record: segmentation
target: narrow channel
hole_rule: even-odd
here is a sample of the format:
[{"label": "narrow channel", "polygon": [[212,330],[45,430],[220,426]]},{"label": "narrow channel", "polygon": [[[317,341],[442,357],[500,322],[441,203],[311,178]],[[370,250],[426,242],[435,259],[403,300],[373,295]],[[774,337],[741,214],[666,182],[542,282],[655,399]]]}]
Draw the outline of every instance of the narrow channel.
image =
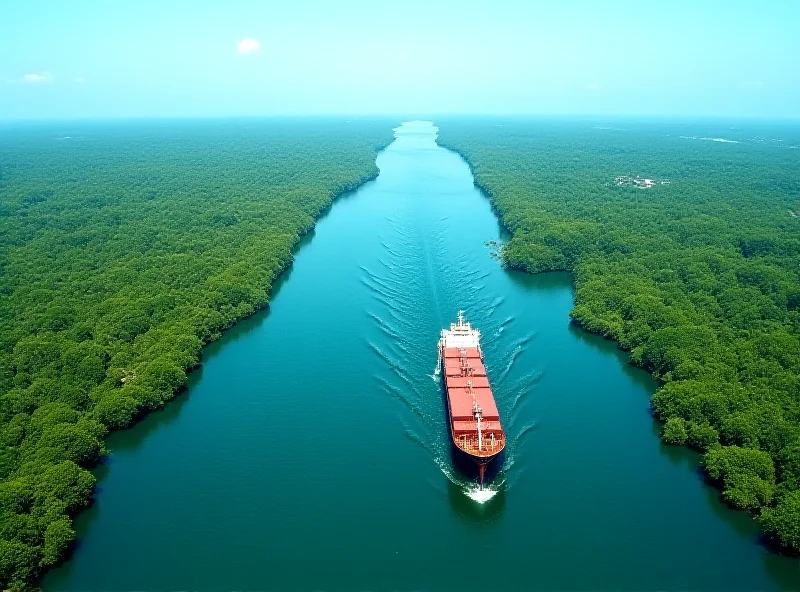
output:
[{"label": "narrow channel", "polygon": [[[253,316],[204,351],[204,367],[191,376],[189,391],[164,410],[110,439],[110,461],[100,469],[97,503],[77,520],[80,543],[71,559],[44,579],[44,590],[418,589],[459,590],[643,589],[774,590],[797,586],[798,562],[771,554],[758,544],[758,533],[747,514],[729,511],[702,481],[692,452],[662,447],[647,402],[656,385],[646,373],[631,367],[614,344],[569,326],[572,288],[569,274],[526,275],[502,269],[493,250],[503,234],[486,198],[475,189],[465,161],[435,144],[436,128],[427,122],[408,122],[396,130],[396,141],[379,155],[380,177],[340,200],[299,248],[294,265],[281,281],[269,311]],[[482,333],[487,366],[510,442],[503,464],[493,479],[494,497],[482,505],[470,497],[476,484],[452,465],[441,393],[435,372],[438,331],[454,319],[459,308]]]}]

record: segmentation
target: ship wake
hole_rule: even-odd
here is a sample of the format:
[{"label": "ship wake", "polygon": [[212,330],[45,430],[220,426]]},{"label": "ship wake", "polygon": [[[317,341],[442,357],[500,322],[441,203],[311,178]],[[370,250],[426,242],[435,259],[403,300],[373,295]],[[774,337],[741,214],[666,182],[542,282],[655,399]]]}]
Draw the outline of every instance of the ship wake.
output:
[{"label": "ship wake", "polygon": [[487,487],[482,488],[478,487],[477,489],[469,490],[465,492],[468,497],[479,504],[483,504],[487,502],[493,498],[498,492],[498,490]]},{"label": "ship wake", "polygon": [[[400,402],[398,424],[410,441],[420,446],[450,483],[476,504],[488,504],[498,493],[512,486],[511,468],[515,465],[517,450],[533,426],[518,426],[517,411],[525,403],[540,373],[521,371],[518,360],[536,334],[505,330],[513,324],[514,316],[502,313],[507,306],[506,299],[490,289],[492,272],[486,271],[481,252],[474,254],[453,248],[451,220],[430,219],[427,211],[412,206],[392,218],[390,234],[382,238],[383,248],[376,264],[362,266],[362,283],[372,292],[373,304],[367,314],[375,333],[374,338],[366,337],[367,345],[382,363],[384,368],[375,377],[379,391]],[[506,448],[499,466],[495,465],[488,483],[481,487],[476,473],[457,465],[453,456],[436,347],[439,333],[459,309],[465,309],[469,318],[489,338],[483,345],[507,436]],[[439,490],[441,482],[432,484]]]}]

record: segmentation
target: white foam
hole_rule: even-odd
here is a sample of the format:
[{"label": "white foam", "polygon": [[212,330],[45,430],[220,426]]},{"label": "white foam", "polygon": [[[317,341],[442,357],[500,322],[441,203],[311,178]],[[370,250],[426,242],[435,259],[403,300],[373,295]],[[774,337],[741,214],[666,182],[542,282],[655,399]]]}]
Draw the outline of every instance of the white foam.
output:
[{"label": "white foam", "polygon": [[721,138],[711,137],[683,136],[679,136],[679,138],[684,139],[690,139],[697,140],[718,142],[725,143],[732,143],[737,144],[740,142],[738,141]]},{"label": "white foam", "polygon": [[[489,485],[482,488],[474,481],[466,482],[454,472],[442,456],[437,455],[434,459],[435,463],[451,483],[458,486],[465,495],[477,503],[482,505],[490,500],[502,489],[506,487],[506,478],[500,475]],[[507,456],[504,463],[508,463],[508,458]]]},{"label": "white foam", "polygon": [[468,497],[479,504],[483,504],[487,502],[495,496],[499,492],[493,489],[476,487],[477,488],[465,490],[465,492]]}]

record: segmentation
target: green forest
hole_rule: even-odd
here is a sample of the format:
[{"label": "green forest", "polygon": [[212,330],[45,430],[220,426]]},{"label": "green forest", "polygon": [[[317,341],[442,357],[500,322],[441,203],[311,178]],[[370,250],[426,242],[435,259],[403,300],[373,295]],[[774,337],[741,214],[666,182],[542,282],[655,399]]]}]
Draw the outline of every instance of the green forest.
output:
[{"label": "green forest", "polygon": [[667,444],[687,445],[703,453],[702,464],[708,480],[721,488],[721,496],[730,506],[754,512],[767,538],[790,552],[800,552],[800,128],[795,124],[749,123],[741,127],[712,122],[690,124],[620,121],[601,126],[588,121],[444,121],[439,121],[439,143],[461,154],[472,167],[476,183],[488,196],[511,236],[501,253],[505,265],[531,272],[566,270],[574,273],[575,299],[572,320],[588,330],[614,340],[631,353],[631,361],[651,372],[662,384],[650,401],[654,413],[663,423],[662,439]]},{"label": "green forest", "polygon": [[64,556],[75,536],[71,517],[91,502],[95,479],[89,471],[106,453],[103,442],[110,430],[124,428],[149,411],[160,408],[184,387],[187,371],[198,363],[201,348],[244,317],[268,305],[272,283],[292,259],[292,249],[337,196],[376,176],[375,154],[393,139],[390,121],[263,120],[44,124],[6,125],[0,136],[0,586],[21,590]]}]

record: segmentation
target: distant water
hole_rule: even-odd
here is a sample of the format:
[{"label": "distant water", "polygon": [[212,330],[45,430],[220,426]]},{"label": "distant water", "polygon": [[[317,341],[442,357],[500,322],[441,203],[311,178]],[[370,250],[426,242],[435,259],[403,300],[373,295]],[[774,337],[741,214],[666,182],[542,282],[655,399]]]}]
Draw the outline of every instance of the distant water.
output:
[{"label": "distant water", "polygon": [[[131,430],[112,436],[110,462],[99,470],[98,503],[78,520],[80,544],[72,560],[45,578],[44,590],[502,590],[770,590],[800,587],[800,563],[770,554],[757,544],[758,532],[748,515],[728,510],[696,472],[696,456],[687,450],[661,447],[647,401],[655,385],[647,374],[629,366],[613,344],[569,326],[567,315],[573,303],[568,274],[530,276],[503,270],[486,243],[503,237],[486,199],[474,188],[468,166],[456,155],[436,146],[433,125],[414,121],[396,129],[397,140],[379,156],[380,177],[338,202],[299,249],[294,266],[283,278],[269,312],[255,315],[205,350],[203,368],[191,376],[189,393]],[[476,499],[474,477],[454,465],[448,442],[435,350],[439,330],[453,320],[459,307],[482,333],[487,365],[510,441],[503,461],[492,476],[491,499]]]}]

